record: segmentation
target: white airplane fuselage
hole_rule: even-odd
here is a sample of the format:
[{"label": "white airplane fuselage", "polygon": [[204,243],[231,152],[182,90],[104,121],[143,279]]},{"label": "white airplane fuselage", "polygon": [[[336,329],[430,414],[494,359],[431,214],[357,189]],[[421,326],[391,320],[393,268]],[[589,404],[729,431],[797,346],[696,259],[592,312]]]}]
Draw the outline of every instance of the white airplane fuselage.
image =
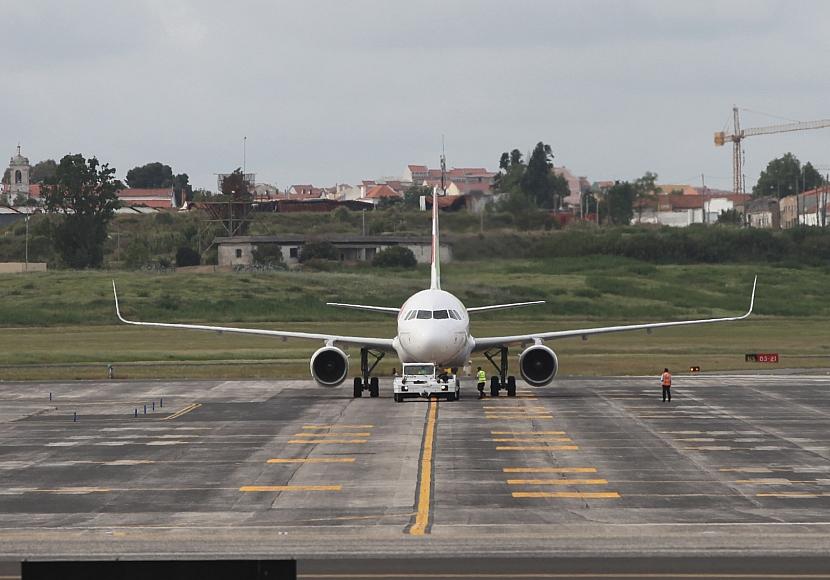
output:
[{"label": "white airplane fuselage", "polygon": [[433,363],[440,367],[461,367],[467,362],[474,347],[474,341],[470,335],[469,318],[467,311],[462,302],[451,293],[437,289],[427,289],[414,294],[403,305],[398,316],[397,335],[393,342],[393,347],[402,363],[413,363],[418,362]]}]

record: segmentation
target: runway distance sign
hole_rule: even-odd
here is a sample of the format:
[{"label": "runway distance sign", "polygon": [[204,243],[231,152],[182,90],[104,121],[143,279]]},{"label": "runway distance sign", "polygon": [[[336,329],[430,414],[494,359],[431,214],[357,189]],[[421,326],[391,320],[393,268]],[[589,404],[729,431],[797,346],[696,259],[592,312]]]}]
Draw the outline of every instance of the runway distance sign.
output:
[{"label": "runway distance sign", "polygon": [[745,355],[745,362],[767,363],[771,363],[776,364],[779,362],[779,353],[749,353]]}]

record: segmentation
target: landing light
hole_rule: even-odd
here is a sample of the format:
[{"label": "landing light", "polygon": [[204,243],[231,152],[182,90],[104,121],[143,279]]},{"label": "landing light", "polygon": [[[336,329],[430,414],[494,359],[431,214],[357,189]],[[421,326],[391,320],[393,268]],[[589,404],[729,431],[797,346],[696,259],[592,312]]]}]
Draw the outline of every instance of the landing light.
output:
[{"label": "landing light", "polygon": [[689,372],[695,373],[699,373],[700,371],[700,367],[698,366],[691,366],[689,370]]}]

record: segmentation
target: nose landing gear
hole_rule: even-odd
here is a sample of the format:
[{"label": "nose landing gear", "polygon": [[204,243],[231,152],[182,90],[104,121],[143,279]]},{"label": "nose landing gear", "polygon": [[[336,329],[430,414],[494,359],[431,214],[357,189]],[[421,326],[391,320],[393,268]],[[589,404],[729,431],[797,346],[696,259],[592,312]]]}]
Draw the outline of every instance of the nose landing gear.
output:
[{"label": "nose landing gear", "polygon": [[[368,348],[361,348],[360,352],[361,356],[361,377],[354,377],[353,398],[358,398],[362,397],[363,391],[369,391],[370,397],[375,398],[379,396],[379,381],[378,377],[371,377],[370,375],[377,365],[385,356],[385,352],[381,351],[375,351]],[[369,360],[370,355],[373,360],[370,367]]]},{"label": "nose landing gear", "polygon": [[[490,393],[491,397],[498,397],[500,390],[506,390],[508,397],[516,397],[516,383],[515,376],[507,376],[508,368],[508,348],[502,346],[484,352],[485,357],[490,361],[496,369],[498,375],[491,376],[490,387]],[[498,362],[495,358],[498,357]]]}]

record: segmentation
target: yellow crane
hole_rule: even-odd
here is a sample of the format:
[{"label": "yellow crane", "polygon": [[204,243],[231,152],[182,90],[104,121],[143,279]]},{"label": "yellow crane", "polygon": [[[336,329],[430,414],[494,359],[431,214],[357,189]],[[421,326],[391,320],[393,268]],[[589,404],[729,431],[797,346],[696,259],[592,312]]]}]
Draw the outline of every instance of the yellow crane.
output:
[{"label": "yellow crane", "polygon": [[739,111],[738,107],[733,107],[733,133],[727,133],[723,131],[714,133],[714,141],[716,146],[723,146],[728,141],[733,143],[733,193],[737,194],[745,192],[742,163],[743,165],[741,143],[744,138],[753,136],[830,127],[830,120],[826,119],[822,120],[803,122],[797,122],[745,129],[741,129]]}]

